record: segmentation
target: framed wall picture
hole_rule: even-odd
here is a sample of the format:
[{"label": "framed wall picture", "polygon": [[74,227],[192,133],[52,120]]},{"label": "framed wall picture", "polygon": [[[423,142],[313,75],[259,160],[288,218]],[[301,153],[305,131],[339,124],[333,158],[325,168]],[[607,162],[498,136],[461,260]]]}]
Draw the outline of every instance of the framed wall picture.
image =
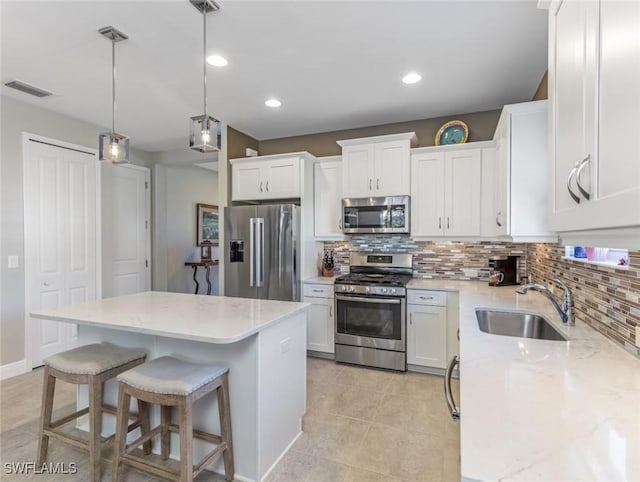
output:
[{"label": "framed wall picture", "polygon": [[196,234],[197,240],[197,246],[217,246],[219,242],[219,211],[218,206],[199,203],[197,205],[197,230]]}]

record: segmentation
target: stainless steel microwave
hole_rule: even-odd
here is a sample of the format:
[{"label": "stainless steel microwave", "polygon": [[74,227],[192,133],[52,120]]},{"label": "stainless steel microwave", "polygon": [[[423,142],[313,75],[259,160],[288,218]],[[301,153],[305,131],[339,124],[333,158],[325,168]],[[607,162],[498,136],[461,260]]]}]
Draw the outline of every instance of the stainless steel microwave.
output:
[{"label": "stainless steel microwave", "polygon": [[372,234],[387,233],[410,234],[410,221],[409,196],[394,196],[389,197],[348,198],[342,199],[342,217],[343,233],[348,234]]}]

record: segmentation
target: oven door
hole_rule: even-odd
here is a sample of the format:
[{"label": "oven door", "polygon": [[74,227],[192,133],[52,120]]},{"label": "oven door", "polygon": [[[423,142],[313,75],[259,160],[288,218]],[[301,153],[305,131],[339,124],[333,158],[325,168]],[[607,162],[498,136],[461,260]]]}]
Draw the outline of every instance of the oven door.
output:
[{"label": "oven door", "polygon": [[336,312],[335,321],[336,325],[335,342],[341,344],[398,351],[404,352],[406,347],[405,298],[368,297],[336,295]]}]

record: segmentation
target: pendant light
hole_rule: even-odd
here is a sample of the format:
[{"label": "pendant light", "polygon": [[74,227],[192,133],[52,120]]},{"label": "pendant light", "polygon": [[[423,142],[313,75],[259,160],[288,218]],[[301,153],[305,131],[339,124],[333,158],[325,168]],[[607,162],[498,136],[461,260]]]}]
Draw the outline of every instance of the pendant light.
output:
[{"label": "pendant light", "polygon": [[99,33],[111,41],[112,45],[112,131],[101,133],[99,137],[99,159],[109,161],[116,164],[130,162],[129,151],[129,137],[116,132],[115,118],[116,106],[115,77],[116,79],[115,60],[115,44],[129,37],[111,26],[100,28]]},{"label": "pendant light", "polygon": [[207,111],[207,81],[206,77],[207,71],[206,17],[207,13],[219,10],[221,6],[212,0],[190,0],[190,2],[198,11],[202,12],[203,20],[203,80],[204,102],[204,114],[199,116],[191,117],[189,147],[202,153],[215,152],[221,150],[221,122],[209,115]]}]

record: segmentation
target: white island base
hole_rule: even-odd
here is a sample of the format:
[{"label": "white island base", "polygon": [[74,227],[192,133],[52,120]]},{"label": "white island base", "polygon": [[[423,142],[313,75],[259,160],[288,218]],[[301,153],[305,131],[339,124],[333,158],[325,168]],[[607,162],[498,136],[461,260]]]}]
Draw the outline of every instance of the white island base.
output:
[{"label": "white island base", "polygon": [[[196,298],[199,328],[195,331],[182,316],[175,316],[173,333],[161,336],[157,333],[169,331],[164,323],[160,329],[160,319],[153,320],[153,313],[142,313],[143,320],[129,311],[126,320],[105,316],[105,303],[115,307],[117,298],[32,313],[39,318],[79,323],[79,346],[104,341],[127,347],[140,347],[147,350],[149,360],[166,354],[194,361],[221,363],[229,368],[230,400],[235,469],[235,479],[245,481],[262,481],[301,433],[301,423],[306,404],[306,304],[233,298],[162,294],[180,298],[181,303],[192,301],[186,297]],[[220,434],[216,395],[214,391],[194,404],[194,427]],[[117,398],[117,381],[111,380],[105,384],[105,402],[115,405]],[[194,457],[197,461],[211,449],[211,445],[194,439]],[[104,415],[103,434],[114,433],[115,417]],[[87,386],[79,386],[78,406],[87,406]],[[171,458],[179,458],[179,438],[173,433]],[[141,309],[146,301],[142,297],[153,297],[157,305],[159,293],[137,295]],[[159,423],[159,410],[155,405],[151,411],[152,427]],[[232,329],[218,325],[235,321],[236,317],[254,320],[250,322],[239,321]],[[224,467],[221,460],[208,468],[224,475]],[[159,453],[159,440],[154,440],[154,453]],[[99,310],[83,309],[82,305],[93,308],[99,305]],[[224,313],[224,322],[215,317]],[[117,309],[126,309],[120,304]]]}]

